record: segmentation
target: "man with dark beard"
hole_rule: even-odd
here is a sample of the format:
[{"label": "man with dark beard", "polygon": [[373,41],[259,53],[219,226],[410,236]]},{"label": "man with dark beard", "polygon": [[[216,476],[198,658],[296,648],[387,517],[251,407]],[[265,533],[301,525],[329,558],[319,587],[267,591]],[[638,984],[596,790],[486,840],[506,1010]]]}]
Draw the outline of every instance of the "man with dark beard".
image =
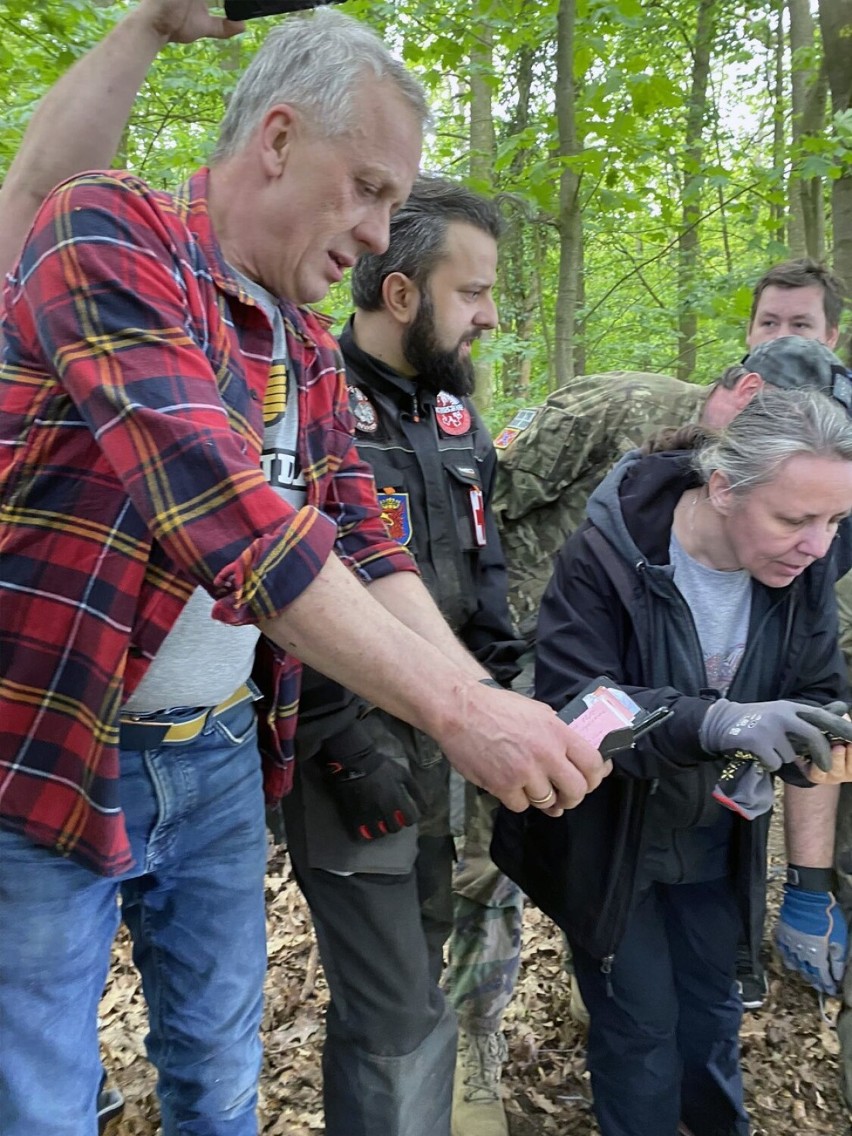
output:
[{"label": "man with dark beard", "polygon": [[[294,873],[310,905],[331,994],[323,1059],[325,1119],[328,1136],[448,1136],[456,1044],[455,1016],[438,985],[444,946],[452,928],[451,882],[454,850],[449,817],[449,766],[434,742],[399,720],[366,706],[320,675],[308,675],[301,702],[295,789],[282,808]],[[495,205],[459,185],[439,178],[423,178],[392,222],[387,252],[361,257],[352,272],[355,313],[341,336],[359,453],[373,468],[383,514],[391,534],[412,551],[424,581],[451,627],[501,685],[508,685],[518,671],[519,647],[508,613],[506,572],[489,504],[497,460],[488,434],[468,396],[475,386],[471,344],[498,321],[493,299],[500,218]]]}]

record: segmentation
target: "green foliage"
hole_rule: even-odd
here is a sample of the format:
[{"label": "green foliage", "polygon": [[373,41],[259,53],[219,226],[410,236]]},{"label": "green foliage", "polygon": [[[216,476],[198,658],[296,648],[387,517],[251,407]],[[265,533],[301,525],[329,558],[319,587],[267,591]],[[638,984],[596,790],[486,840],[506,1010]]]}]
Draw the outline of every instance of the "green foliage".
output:
[{"label": "green foliage", "polygon": [[[485,25],[493,35],[493,66],[478,62],[490,85],[496,143],[493,158],[494,183],[509,221],[498,290],[504,322],[482,352],[497,379],[491,418],[502,426],[520,400],[540,400],[551,381],[560,227],[559,179],[565,163],[578,175],[584,234],[583,297],[577,316],[588,372],[632,367],[670,372],[678,365],[677,320],[685,308],[698,314],[698,379],[709,379],[740,355],[752,281],[772,262],[789,254],[778,238],[778,211],[785,211],[792,178],[834,180],[850,170],[852,110],[837,114],[825,136],[809,136],[779,164],[771,144],[775,115],[771,92],[776,3],[718,0],[703,151],[691,151],[687,125],[697,6],[690,0],[650,4],[635,0],[578,0],[573,65],[580,153],[559,159],[554,104],[558,0],[478,0],[475,7],[445,0],[349,0],[345,9],[375,27],[423,80],[435,110],[423,160],[427,168],[463,178],[468,174],[471,53]],[[159,185],[174,185],[206,157],[234,80],[262,37],[269,21],[257,20],[239,40],[170,47],[161,53],[138,100],[118,160]],[[5,129],[0,138],[0,175],[6,169],[40,94],[132,5],[89,0],[0,0],[0,101]],[[701,240],[696,282],[679,288],[677,251],[685,192],[694,210]],[[341,323],[350,305],[346,288],[337,288],[326,306]],[[818,50],[807,50],[790,62],[798,68],[816,68]],[[522,364],[529,365],[529,389],[521,390]]]}]

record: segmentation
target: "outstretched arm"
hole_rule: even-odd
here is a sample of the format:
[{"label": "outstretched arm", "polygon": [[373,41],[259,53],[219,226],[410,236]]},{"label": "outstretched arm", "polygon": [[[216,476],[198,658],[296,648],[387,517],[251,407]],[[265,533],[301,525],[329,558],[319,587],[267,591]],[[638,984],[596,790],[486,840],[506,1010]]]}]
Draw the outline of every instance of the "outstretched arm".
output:
[{"label": "outstretched arm", "polygon": [[21,145],[0,190],[0,276],[9,271],[16,260],[33,219],[44,198],[56,184],[82,170],[108,167],[117,149],[135,99],[150,66],[160,49],[168,42],[188,43],[203,37],[228,38],[243,30],[243,24],[210,15],[206,0],[143,0],[96,46],[72,66],[44,96],[28,126]]},{"label": "outstretched arm", "polygon": [[611,771],[598,752],[544,705],[510,692],[491,689],[479,683],[485,672],[454,639],[421,582],[408,572],[382,578],[365,589],[333,554],[310,584],[279,616],[260,622],[261,629],[278,645],[336,681],[432,736],[450,761],[466,779],[485,788],[515,812],[524,810],[533,798],[544,798],[552,787],[557,799],[546,811],[556,813],[577,803]]}]

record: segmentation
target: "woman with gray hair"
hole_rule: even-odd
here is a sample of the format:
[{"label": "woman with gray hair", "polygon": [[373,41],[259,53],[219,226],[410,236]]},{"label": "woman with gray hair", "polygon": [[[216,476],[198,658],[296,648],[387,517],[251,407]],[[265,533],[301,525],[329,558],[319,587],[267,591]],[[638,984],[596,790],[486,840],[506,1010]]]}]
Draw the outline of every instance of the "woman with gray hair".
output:
[{"label": "woman with gray hair", "polygon": [[582,996],[590,1014],[588,1053],[596,1116],[603,1136],[745,1136],[749,1131],[737,1045],[742,1007],[735,988],[735,953],[754,873],[759,870],[768,830],[767,770],[799,784],[845,758],[851,723],[824,708],[847,696],[845,671],[838,647],[831,545],[839,523],[852,511],[852,422],[841,407],[820,392],[764,390],[721,434],[704,435],[694,426],[667,440],[668,450],[628,454],[590,498],[587,522],[564,544],[540,611],[535,694],[558,710],[599,680],[619,687],[643,712],[666,708],[668,720],[614,756],[615,773],[579,807],[555,821],[531,810],[519,817],[501,810],[492,852],[496,861],[567,933]]}]

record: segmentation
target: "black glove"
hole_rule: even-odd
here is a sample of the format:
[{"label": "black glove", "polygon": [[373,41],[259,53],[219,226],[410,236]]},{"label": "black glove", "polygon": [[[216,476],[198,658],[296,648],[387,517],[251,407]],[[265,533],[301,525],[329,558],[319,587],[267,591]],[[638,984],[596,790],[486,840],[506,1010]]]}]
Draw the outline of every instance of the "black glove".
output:
[{"label": "black glove", "polygon": [[792,739],[796,740],[815,765],[823,771],[829,771],[832,767],[830,738],[843,742],[852,742],[852,722],[822,708],[786,700],[751,703],[738,703],[720,699],[710,706],[702,722],[699,737],[702,747],[710,754],[742,752],[753,755],[770,771],[775,772],[785,763],[794,762],[799,755],[794,748]]},{"label": "black glove", "polygon": [[[367,739],[363,730],[356,724],[343,733],[325,742],[317,757],[325,783],[349,834],[356,840],[371,841],[417,823],[424,805],[423,799],[415,782],[404,766],[381,753],[371,744],[363,744]],[[353,742],[362,742],[361,748],[353,749]]]}]

